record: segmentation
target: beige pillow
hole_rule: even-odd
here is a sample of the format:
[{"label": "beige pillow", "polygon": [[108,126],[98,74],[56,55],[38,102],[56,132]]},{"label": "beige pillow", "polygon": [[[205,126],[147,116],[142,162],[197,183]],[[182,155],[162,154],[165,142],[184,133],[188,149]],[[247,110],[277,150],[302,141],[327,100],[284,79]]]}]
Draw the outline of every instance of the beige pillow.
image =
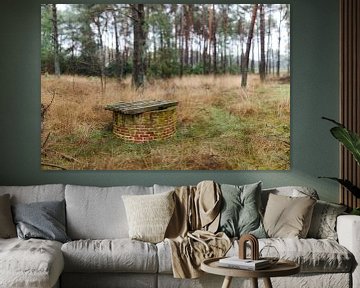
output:
[{"label": "beige pillow", "polygon": [[129,238],[154,243],[161,242],[164,238],[167,227],[174,211],[175,203],[173,196],[174,191],[164,193],[151,195],[126,195],[122,196],[126,212],[129,229]]},{"label": "beige pillow", "polygon": [[292,237],[306,238],[310,225],[312,214],[316,200],[310,197],[292,197],[270,194],[269,199],[267,204],[263,221],[264,227],[269,237],[280,238],[294,238]]},{"label": "beige pillow", "polygon": [[11,210],[10,198],[9,194],[5,194],[5,195],[0,196],[0,238],[12,238],[17,236],[16,231],[15,224],[14,224],[12,215]]}]

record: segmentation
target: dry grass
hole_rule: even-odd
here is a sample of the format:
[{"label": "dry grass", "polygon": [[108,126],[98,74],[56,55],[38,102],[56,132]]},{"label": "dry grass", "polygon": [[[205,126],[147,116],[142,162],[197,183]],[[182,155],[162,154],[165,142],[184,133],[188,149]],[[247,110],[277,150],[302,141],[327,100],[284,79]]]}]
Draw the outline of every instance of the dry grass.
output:
[{"label": "dry grass", "polygon": [[[54,94],[54,99],[46,115],[42,141],[51,133],[42,155],[42,162],[54,164],[69,169],[123,169],[127,170],[140,169],[233,169],[242,170],[273,169],[288,169],[290,152],[290,109],[289,84],[272,81],[261,83],[257,76],[250,76],[247,89],[240,88],[240,76],[191,76],[166,80],[154,80],[142,89],[136,90],[132,89],[130,79],[126,79],[120,83],[114,79],[107,79],[105,94],[101,94],[99,79],[92,77],[68,76],[64,75],[59,78],[52,76],[42,76],[42,86],[41,102],[46,105],[50,103]],[[103,109],[105,105],[121,101],[134,101],[148,99],[172,99],[180,102],[177,109],[178,133],[169,140],[142,144],[133,144],[125,142],[112,135],[111,130],[112,113]]]}]

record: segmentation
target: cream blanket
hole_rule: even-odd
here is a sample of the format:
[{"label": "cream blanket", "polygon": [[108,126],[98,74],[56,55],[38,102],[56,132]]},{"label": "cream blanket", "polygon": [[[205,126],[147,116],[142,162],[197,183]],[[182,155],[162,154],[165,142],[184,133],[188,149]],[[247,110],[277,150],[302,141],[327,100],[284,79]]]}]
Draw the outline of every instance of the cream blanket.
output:
[{"label": "cream blanket", "polygon": [[224,232],[216,233],[219,223],[221,204],[221,191],[219,185],[212,181],[202,181],[195,187],[184,186],[180,187],[175,190],[175,210],[172,218],[168,226],[165,236],[170,245],[172,253],[172,262],[173,274],[175,278],[196,278],[201,276],[202,272],[200,269],[201,262],[206,259],[214,257],[220,257],[224,256],[231,246],[231,242]]}]

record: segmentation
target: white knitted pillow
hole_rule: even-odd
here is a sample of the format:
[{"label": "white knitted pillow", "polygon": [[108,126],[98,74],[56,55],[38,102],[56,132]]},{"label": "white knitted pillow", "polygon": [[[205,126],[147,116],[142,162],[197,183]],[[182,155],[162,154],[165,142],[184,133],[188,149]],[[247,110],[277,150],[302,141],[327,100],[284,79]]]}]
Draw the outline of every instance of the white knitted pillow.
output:
[{"label": "white knitted pillow", "polygon": [[157,243],[163,240],[169,222],[174,211],[175,203],[173,196],[174,191],[151,195],[126,195],[122,196],[126,212],[129,229],[129,238],[153,243]]}]

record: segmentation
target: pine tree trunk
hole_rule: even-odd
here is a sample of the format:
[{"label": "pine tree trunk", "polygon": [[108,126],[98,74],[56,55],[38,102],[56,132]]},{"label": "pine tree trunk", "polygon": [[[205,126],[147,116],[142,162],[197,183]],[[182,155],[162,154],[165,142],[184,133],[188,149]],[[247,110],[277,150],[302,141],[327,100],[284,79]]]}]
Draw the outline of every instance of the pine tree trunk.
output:
[{"label": "pine tree trunk", "polygon": [[121,70],[122,72],[121,65],[122,65],[121,62],[120,52],[119,45],[119,39],[117,23],[117,19],[115,11],[113,11],[112,14],[114,23],[113,23],[115,38],[115,60],[116,66],[115,71],[115,75],[119,81],[123,78],[122,77]]},{"label": "pine tree trunk", "polygon": [[280,8],[280,19],[278,29],[278,43],[277,60],[277,67],[276,74],[279,78],[280,74],[280,56],[281,40],[281,30],[282,16],[283,18],[282,11],[282,5]]},{"label": "pine tree trunk", "polygon": [[258,4],[254,4],[253,7],[252,13],[251,22],[248,35],[247,40],[246,50],[244,60],[244,65],[241,82],[241,87],[246,87],[247,85],[248,68],[249,64],[249,57],[251,46],[252,39],[253,37],[254,27],[256,19]]},{"label": "pine tree trunk", "polygon": [[145,56],[144,52],[145,48],[145,33],[144,29],[145,21],[145,17],[144,4],[131,4],[132,15],[133,23],[133,32],[134,37],[133,42],[133,63],[132,80],[132,84],[136,89],[144,85],[145,77]]},{"label": "pine tree trunk", "polygon": [[103,95],[105,91],[106,82],[105,75],[105,55],[103,42],[102,37],[101,26],[99,17],[96,17],[94,21],[98,31],[99,45],[99,53],[100,51],[99,59],[100,73],[101,73],[100,77],[101,85],[101,91]]},{"label": "pine tree trunk", "polygon": [[212,14],[212,35],[213,51],[213,73],[216,74],[218,73],[217,68],[217,49],[216,32],[216,17],[215,13],[216,13],[215,9],[215,5],[213,3]]},{"label": "pine tree trunk", "polygon": [[60,70],[59,51],[58,32],[58,28],[57,9],[56,4],[51,4],[52,6],[52,25],[53,33],[54,53],[54,72],[56,76],[60,76]]},{"label": "pine tree trunk", "polygon": [[265,67],[265,23],[264,8],[264,4],[260,4],[259,11],[260,9],[260,42],[261,50],[260,63],[260,67],[259,65],[260,70],[259,72],[261,81],[264,81],[265,79],[266,74]]}]

